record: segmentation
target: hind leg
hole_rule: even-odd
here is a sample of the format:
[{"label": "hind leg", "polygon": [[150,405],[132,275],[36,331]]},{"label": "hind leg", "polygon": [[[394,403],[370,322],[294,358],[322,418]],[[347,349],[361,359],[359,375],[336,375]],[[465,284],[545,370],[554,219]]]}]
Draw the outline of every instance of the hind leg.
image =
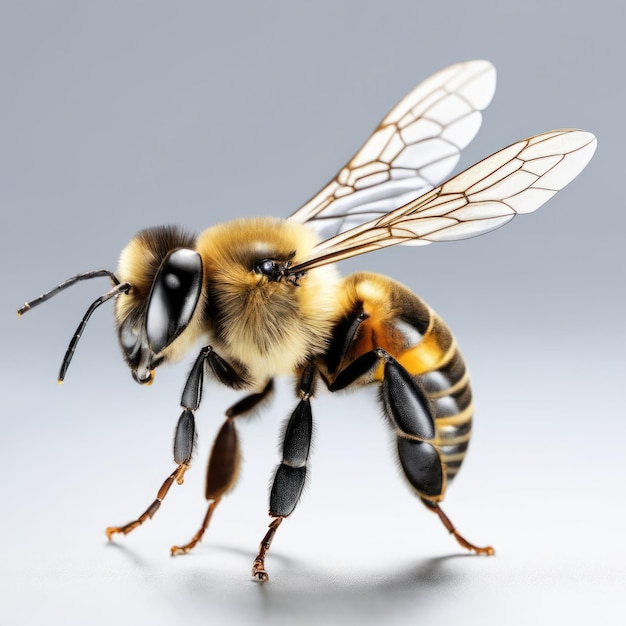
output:
[{"label": "hind leg", "polygon": [[489,556],[495,555],[495,551],[493,547],[489,546],[481,547],[475,545],[466,540],[456,529],[450,520],[437,503],[430,501],[425,498],[421,498],[425,506],[437,514],[446,528],[455,538],[462,547],[477,554],[481,554]]},{"label": "hind leg", "polygon": [[339,374],[330,386],[331,392],[343,388],[356,381],[359,377],[372,372],[383,362],[383,377],[381,398],[385,414],[395,428],[397,439],[397,450],[401,466],[408,481],[426,506],[438,515],[444,525],[462,547],[478,554],[492,555],[496,553],[491,546],[480,547],[466,540],[456,529],[439,505],[443,499],[446,487],[446,472],[440,451],[437,445],[437,435],[433,413],[427,397],[407,370],[395,359],[382,349],[375,349],[358,358]]}]

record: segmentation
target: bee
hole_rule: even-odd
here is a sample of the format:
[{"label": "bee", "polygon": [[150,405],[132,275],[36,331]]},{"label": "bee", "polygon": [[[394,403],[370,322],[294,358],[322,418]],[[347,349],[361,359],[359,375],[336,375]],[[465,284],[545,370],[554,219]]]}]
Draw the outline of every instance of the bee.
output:
[{"label": "bee", "polygon": [[113,300],[118,338],[125,361],[138,384],[151,384],[157,367],[181,359],[202,342],[184,386],[174,440],[175,470],[166,478],[148,508],[132,522],[107,528],[107,537],[132,532],[155,514],[174,482],[182,484],[191,461],[196,434],[195,415],[200,406],[205,382],[210,379],[249,393],[229,408],[209,457],[205,494],[209,507],[198,531],[187,544],[170,548],[173,555],[189,552],[202,538],[218,505],[237,481],[241,455],[236,423],[271,394],[274,378],[286,376],[295,379],[298,400],[282,435],[282,457],[275,473],[269,497],[270,524],[252,566],[252,576],[261,583],[269,579],[264,560],[278,528],[298,505],[308,471],[313,421],[311,403],[320,385],[332,392],[374,384],[380,388],[379,399],[396,444],[399,465],[411,490],[466,550],[485,555],[495,554],[491,546],[478,546],[464,538],[440,507],[449,482],[453,480],[465,457],[471,435],[473,404],[468,371],[454,336],[434,310],[404,286],[387,277],[363,271],[341,278],[336,262],[393,245],[419,245],[470,238],[503,226],[517,215],[534,211],[581,172],[596,150],[595,136],[574,128],[549,131],[512,144],[441,184],[455,167],[461,151],[475,136],[495,89],[495,69],[488,61],[470,61],[446,67],[416,87],[391,110],[360,150],[327,186],[288,218],[259,217],[218,224],[195,236],[175,226],[158,226],[138,232],[122,252],[116,272],[103,269],[76,275],[18,309],[18,316],[81,280],[108,276],[113,287],[90,305],[70,342],[58,378],[62,382],[90,316],[104,301]]}]

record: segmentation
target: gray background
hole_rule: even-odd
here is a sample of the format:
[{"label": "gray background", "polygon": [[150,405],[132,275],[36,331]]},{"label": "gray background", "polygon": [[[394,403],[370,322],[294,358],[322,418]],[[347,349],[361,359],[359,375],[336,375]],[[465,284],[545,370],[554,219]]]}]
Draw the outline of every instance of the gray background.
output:
[{"label": "gray background", "polygon": [[[624,74],[623,11],[614,1],[576,2],[405,2],[228,2],[3,2],[0,11],[0,159],[2,299],[1,457],[4,477],[0,518],[0,624],[207,623],[410,623],[525,624],[529,622],[618,623],[625,610],[624,486],[626,429],[622,394],[624,375]],[[155,519],[134,534],[107,545],[102,529],[141,513],[171,468],[171,439],[187,363],[159,371],[152,388],[137,387],[120,359],[109,309],[95,314],[62,389],[54,381],[66,344],[86,306],[107,287],[103,280],[80,285],[17,321],[14,311],[22,303],[76,272],[116,265],[117,254],[138,228],[173,221],[195,231],[233,216],[291,213],[332,177],[390,108],[412,86],[446,64],[485,57],[497,65],[499,84],[480,133],[461,158],[463,167],[517,139],[555,127],[582,127],[598,134],[599,150],[583,174],[543,209],[483,238],[416,249],[392,249],[345,263],[343,271],[362,268],[385,272],[408,284],[442,314],[459,338],[473,375],[477,408],[475,435],[465,467],[448,494],[446,511],[470,540],[496,546],[495,559],[465,557],[433,516],[422,508],[399,478],[373,393],[318,398],[314,408],[317,424],[312,480],[297,513],[283,525],[268,560],[272,582],[264,587],[250,583],[249,568],[266,525],[267,482],[278,457],[276,442],[281,423],[293,405],[288,384],[280,387],[273,409],[241,426],[245,462],[237,490],[224,502],[204,543],[189,557],[170,559],[168,548],[189,538],[203,517],[203,462],[232,394],[210,385],[198,418],[200,434],[195,466]]]}]

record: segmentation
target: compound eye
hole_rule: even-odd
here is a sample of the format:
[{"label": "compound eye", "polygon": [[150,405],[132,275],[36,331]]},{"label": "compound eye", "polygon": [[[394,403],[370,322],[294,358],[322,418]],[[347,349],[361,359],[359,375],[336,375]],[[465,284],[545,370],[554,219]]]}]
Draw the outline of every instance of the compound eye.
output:
[{"label": "compound eye", "polygon": [[186,249],[178,249],[171,252],[163,261],[154,280],[149,300],[146,321],[146,333],[150,349],[156,354],[160,352],[182,333],[191,320],[199,299],[202,287],[202,261],[200,256],[197,252]]}]

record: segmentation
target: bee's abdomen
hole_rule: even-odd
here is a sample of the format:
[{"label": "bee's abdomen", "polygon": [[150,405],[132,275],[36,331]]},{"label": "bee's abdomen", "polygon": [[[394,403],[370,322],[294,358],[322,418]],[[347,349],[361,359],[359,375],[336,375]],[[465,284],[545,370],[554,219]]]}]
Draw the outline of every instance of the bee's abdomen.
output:
[{"label": "bee's abdomen", "polygon": [[[453,339],[450,348],[441,355],[441,359],[432,370],[417,374],[416,378],[426,392],[432,403],[436,427],[440,448],[446,468],[448,479],[456,475],[463,461],[470,440],[473,411],[472,395],[469,377],[463,358]],[[434,326],[439,333],[442,326],[449,335],[449,331],[433,311],[432,316],[440,322]]]},{"label": "bee's abdomen", "polygon": [[[471,434],[473,411],[472,394],[466,365],[452,333],[440,317],[425,303],[402,285],[386,277],[373,274],[359,273],[346,278],[344,294],[348,294],[349,312],[342,322],[343,345],[336,341],[329,351],[327,363],[342,369],[361,355],[376,348],[382,348],[395,358],[415,379],[430,400],[434,417],[438,444],[449,480],[456,475],[465,456]],[[373,382],[382,380],[383,372],[381,365],[372,378],[362,382]]]},{"label": "bee's abdomen", "polygon": [[[446,470],[448,479],[454,477],[460,468],[469,444],[473,411],[472,395],[469,377],[465,363],[453,335],[439,316],[415,295],[403,293],[401,312],[387,321],[387,325],[396,332],[401,332],[405,339],[404,343],[396,340],[387,349],[415,378],[424,390],[431,401],[439,444]],[[421,330],[411,322],[411,309],[415,309],[421,321]],[[414,332],[406,332],[406,326]]]}]

